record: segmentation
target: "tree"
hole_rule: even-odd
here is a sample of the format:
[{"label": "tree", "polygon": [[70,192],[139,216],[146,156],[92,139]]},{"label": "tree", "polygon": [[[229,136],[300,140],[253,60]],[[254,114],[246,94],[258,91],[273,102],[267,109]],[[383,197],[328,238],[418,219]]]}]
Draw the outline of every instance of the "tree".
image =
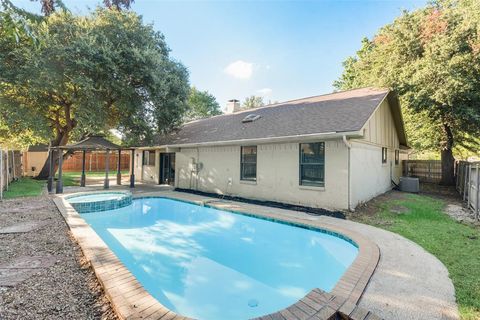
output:
[{"label": "tree", "polygon": [[0,31],[0,36],[14,42],[19,42],[21,37],[24,37],[28,39],[35,43],[36,39],[34,32],[30,29],[29,20],[41,21],[41,17],[30,13],[13,5],[10,0],[0,0],[0,24],[1,28]]},{"label": "tree", "polygon": [[188,110],[185,116],[185,120],[187,121],[210,117],[213,116],[222,114],[220,107],[214,96],[207,91],[200,91],[194,87],[191,86],[187,102]]},{"label": "tree", "polygon": [[442,169],[442,184],[449,185],[454,184],[454,162],[453,151],[455,146],[479,150],[478,137],[480,130],[480,39],[478,32],[480,28],[480,1],[439,0],[432,3],[426,7],[412,12],[405,12],[392,23],[379,30],[372,40],[364,39],[361,48],[355,57],[348,58],[344,63],[344,71],[340,79],[333,84],[337,89],[345,89],[364,86],[378,86],[394,88],[399,94],[405,115],[407,131],[415,147],[427,149],[434,147],[441,151]]},{"label": "tree", "polygon": [[[0,36],[0,87],[0,125],[7,125],[10,135],[18,136],[30,130],[40,137],[51,142],[52,146],[64,146],[71,138],[78,139],[88,133],[104,132],[112,128],[118,129],[126,138],[127,142],[134,143],[140,140],[149,140],[155,132],[167,131],[180,123],[184,114],[189,87],[187,70],[183,65],[170,58],[169,51],[162,34],[153,30],[152,25],[144,25],[140,17],[133,12],[102,9],[98,9],[88,16],[79,17],[65,11],[59,11],[50,15],[41,23],[32,22],[30,27],[35,28],[40,45],[34,46],[22,39],[17,43]],[[39,173],[42,178],[48,176],[48,165]]]},{"label": "tree", "polygon": [[104,0],[104,5],[108,8],[114,8],[121,11],[122,7],[126,9],[130,9],[131,4],[135,1],[133,0]]},{"label": "tree", "polygon": [[259,96],[252,95],[252,96],[245,98],[244,102],[242,104],[242,109],[249,109],[261,107],[265,105],[264,100],[263,102],[263,97]]},{"label": "tree", "polygon": [[[33,1],[39,1],[41,5],[41,10],[44,15],[47,16],[53,13],[58,9],[66,10],[66,6],[64,5],[62,0],[30,0]],[[106,8],[120,10],[123,8],[125,9],[129,9],[134,0],[102,0]]]}]

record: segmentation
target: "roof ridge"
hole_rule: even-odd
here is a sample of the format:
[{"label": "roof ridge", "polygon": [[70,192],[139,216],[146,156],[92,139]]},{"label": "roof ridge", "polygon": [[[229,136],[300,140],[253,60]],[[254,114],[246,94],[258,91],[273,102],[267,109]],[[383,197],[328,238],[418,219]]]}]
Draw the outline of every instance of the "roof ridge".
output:
[{"label": "roof ridge", "polygon": [[362,87],[339,91],[335,91],[328,93],[310,96],[285,101],[267,105],[265,107],[269,106],[273,106],[287,103],[291,102],[304,100],[325,96],[334,95],[363,89],[382,89],[389,90],[386,88],[378,88],[370,86],[366,86],[368,87]]},{"label": "roof ridge", "polygon": [[266,108],[277,107],[289,103],[297,101],[305,100],[313,98],[331,95],[334,95],[347,92],[364,89],[378,89],[390,91],[390,89],[385,87],[366,86],[366,87],[353,88],[351,89],[340,91],[311,96],[295,99],[285,101],[254,108],[242,110],[232,113],[216,115],[215,116],[198,119],[192,120],[185,123],[182,126],[214,118],[245,113],[249,112],[250,113],[254,113],[254,110],[257,110]]}]

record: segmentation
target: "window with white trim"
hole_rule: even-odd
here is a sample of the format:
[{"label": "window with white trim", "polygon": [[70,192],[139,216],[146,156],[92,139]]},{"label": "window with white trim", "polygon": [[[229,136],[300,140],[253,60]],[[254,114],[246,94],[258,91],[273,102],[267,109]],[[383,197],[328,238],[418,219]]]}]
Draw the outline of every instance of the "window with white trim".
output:
[{"label": "window with white trim", "polygon": [[257,177],[257,146],[241,146],[241,168],[240,179],[244,181],[256,181]]},{"label": "window with white trim", "polygon": [[155,166],[155,159],[156,153],[155,155],[155,150],[144,150],[143,153],[142,157],[143,159],[143,165],[146,166]]},{"label": "window with white trim", "polygon": [[317,142],[315,143],[301,143],[300,148],[299,175],[300,185],[305,186],[311,186],[324,187],[325,183],[325,142]]}]

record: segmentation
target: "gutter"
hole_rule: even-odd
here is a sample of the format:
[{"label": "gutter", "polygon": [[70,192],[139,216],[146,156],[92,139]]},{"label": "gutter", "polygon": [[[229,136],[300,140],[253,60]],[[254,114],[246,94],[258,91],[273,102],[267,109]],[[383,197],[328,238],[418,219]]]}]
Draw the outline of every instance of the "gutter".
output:
[{"label": "gutter", "polygon": [[350,191],[351,185],[351,170],[350,163],[351,165],[350,157],[351,149],[352,145],[351,144],[347,139],[346,135],[343,135],[342,138],[343,141],[348,150],[347,153],[347,169],[348,167],[347,174],[347,196],[348,206],[347,206],[349,211],[352,211],[351,204],[351,189]]},{"label": "gutter", "polygon": [[276,137],[271,137],[247,139],[216,141],[194,143],[178,144],[169,144],[145,147],[139,147],[135,149],[143,150],[155,148],[186,148],[208,146],[224,146],[229,145],[256,144],[278,143],[285,142],[295,142],[300,140],[305,141],[325,140],[338,139],[347,136],[353,138],[359,138],[363,137],[363,130],[358,131],[338,132],[315,133]]}]

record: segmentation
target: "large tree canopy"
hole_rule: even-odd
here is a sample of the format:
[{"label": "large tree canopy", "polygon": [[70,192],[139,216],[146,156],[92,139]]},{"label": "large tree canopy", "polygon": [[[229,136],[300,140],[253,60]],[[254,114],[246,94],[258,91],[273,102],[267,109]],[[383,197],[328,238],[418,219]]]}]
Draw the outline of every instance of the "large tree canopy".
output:
[{"label": "large tree canopy", "polygon": [[341,77],[334,85],[340,89],[346,89],[364,86],[379,86],[392,88],[399,93],[404,111],[409,138],[415,148],[428,149],[436,148],[441,151],[442,165],[442,184],[453,184],[453,149],[455,145],[478,150],[478,137],[480,127],[480,2],[471,0],[460,1],[452,0],[440,0],[432,3],[425,8],[411,12],[405,12],[391,24],[384,27],[376,34],[372,40],[364,39],[361,48],[355,57],[348,58],[344,63],[345,70]]},{"label": "large tree canopy", "polygon": [[194,87],[191,87],[188,98],[187,102],[188,106],[188,110],[185,116],[185,121],[200,119],[222,114],[220,107],[214,96],[207,91],[200,91]]},{"label": "large tree canopy", "polygon": [[63,11],[51,14],[41,23],[31,22],[31,28],[35,30],[39,45],[34,45],[25,38],[16,42],[0,33],[0,129],[7,127],[9,135],[16,136],[25,135],[33,131],[35,135],[51,141],[53,146],[64,145],[73,137],[80,137],[85,134],[115,128],[124,134],[127,141],[133,143],[141,139],[149,139],[154,132],[165,131],[179,124],[187,107],[186,101],[189,90],[187,69],[171,58],[162,34],[153,30],[152,25],[144,25],[140,17],[133,12],[103,9],[98,9],[92,14],[82,17]]},{"label": "large tree canopy", "polygon": [[247,97],[242,104],[242,109],[249,109],[261,107],[265,105],[263,98],[264,97],[258,96],[253,95],[248,97]]}]

